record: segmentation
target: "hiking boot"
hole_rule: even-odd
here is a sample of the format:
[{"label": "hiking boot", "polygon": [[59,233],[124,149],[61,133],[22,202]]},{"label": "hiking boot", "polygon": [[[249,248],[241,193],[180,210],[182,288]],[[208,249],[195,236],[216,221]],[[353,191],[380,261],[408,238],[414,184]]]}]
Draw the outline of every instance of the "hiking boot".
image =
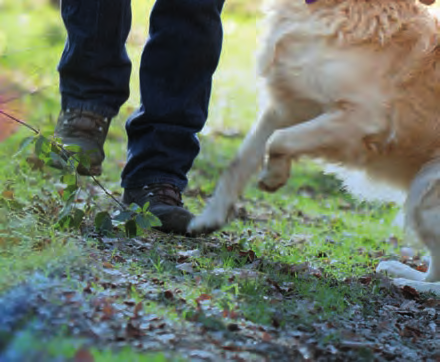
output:
[{"label": "hiking boot", "polygon": [[155,229],[168,233],[182,235],[186,235],[188,226],[191,220],[194,216],[190,212],[183,208],[183,204],[180,190],[176,187],[170,184],[151,184],[142,188],[130,189],[125,189],[122,199],[123,203],[127,205],[134,203],[142,207],[145,203],[149,202],[149,211],[157,217],[163,225]]},{"label": "hiking boot", "polygon": [[[107,135],[110,123],[110,119],[91,112],[75,109],[67,109],[65,112],[61,110],[55,130],[54,135],[62,140],[63,145],[75,145],[80,146],[82,152],[85,152],[89,159],[90,163],[89,167],[80,163],[77,168],[77,172],[81,175],[92,176],[99,176],[102,172],[102,163],[105,157],[103,146]],[[61,156],[66,160],[76,152],[64,152]],[[59,162],[54,161],[52,164],[53,167],[63,169],[63,165]]]}]

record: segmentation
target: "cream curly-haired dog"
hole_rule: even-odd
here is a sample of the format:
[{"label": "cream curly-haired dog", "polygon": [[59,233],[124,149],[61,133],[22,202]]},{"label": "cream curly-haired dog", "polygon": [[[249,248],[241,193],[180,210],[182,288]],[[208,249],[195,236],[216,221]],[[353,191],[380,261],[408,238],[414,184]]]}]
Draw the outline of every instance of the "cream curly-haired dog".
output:
[{"label": "cream curly-haired dog", "polygon": [[[362,170],[371,179],[387,183],[406,192],[407,196],[405,205],[406,223],[431,252],[431,260],[428,272],[422,273],[396,261],[383,261],[377,269],[397,276],[396,284],[409,285],[421,291],[431,290],[440,293],[440,25],[427,7],[416,0],[272,0],[268,8],[268,31],[260,58],[260,71],[266,82],[270,100],[261,117],[245,139],[235,159],[221,178],[212,199],[202,214],[194,219],[188,228],[190,233],[212,232],[226,223],[228,214],[251,175],[265,162],[258,186],[263,190],[273,192],[285,184],[289,177],[292,160],[307,156],[339,164],[349,169]],[[427,6],[435,1],[424,0]]]}]

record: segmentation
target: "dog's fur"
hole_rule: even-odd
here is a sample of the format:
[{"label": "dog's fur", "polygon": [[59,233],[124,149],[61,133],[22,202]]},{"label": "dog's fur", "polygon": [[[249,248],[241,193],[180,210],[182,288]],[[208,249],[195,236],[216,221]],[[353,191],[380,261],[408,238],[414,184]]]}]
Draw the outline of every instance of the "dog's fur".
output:
[{"label": "dog's fur", "polygon": [[378,268],[400,276],[394,283],[410,285],[422,291],[429,290],[440,293],[440,247],[440,24],[427,8],[416,0],[317,0],[309,5],[303,0],[272,0],[268,9],[268,31],[260,58],[260,72],[265,78],[270,100],[261,117],[247,136],[235,160],[221,178],[212,200],[202,214],[193,220],[189,228],[190,233],[210,232],[221,227],[226,221],[228,213],[250,177],[264,160],[264,167],[259,183],[261,189],[272,192],[284,185],[290,174],[291,161],[303,156],[318,158],[350,168],[364,171],[369,178],[387,183],[406,192],[407,198],[405,205],[406,223],[431,252],[431,263],[427,273],[422,273],[397,262],[382,262]]}]

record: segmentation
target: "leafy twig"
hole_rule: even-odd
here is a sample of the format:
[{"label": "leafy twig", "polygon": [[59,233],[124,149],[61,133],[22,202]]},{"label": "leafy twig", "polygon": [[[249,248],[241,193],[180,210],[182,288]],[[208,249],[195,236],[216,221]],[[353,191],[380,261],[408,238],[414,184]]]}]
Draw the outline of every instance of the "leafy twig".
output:
[{"label": "leafy twig", "polygon": [[95,176],[91,175],[92,180],[103,190],[105,194],[109,197],[116,203],[117,203],[122,210],[126,210],[126,208],[124,204],[123,204],[118,200],[110,193],[108,191],[96,178]]},{"label": "leafy twig", "polygon": [[[126,207],[109,192],[93,175],[91,177],[97,186],[101,188],[103,192],[115,202],[122,210],[126,210]],[[26,127],[32,131],[39,136],[40,132],[39,131],[30,125],[23,121],[1,110],[0,109],[0,114],[2,114],[12,120]],[[69,152],[61,145],[55,142],[52,142],[55,146],[59,148],[63,151],[67,153]],[[79,161],[74,155],[70,156],[72,157],[74,161]]]},{"label": "leafy twig", "polygon": [[5,112],[1,110],[0,109],[0,114],[1,114],[14,121],[26,127],[32,131],[36,134],[40,134],[40,132],[36,129],[30,125],[23,121],[16,118],[17,117],[12,116]]}]

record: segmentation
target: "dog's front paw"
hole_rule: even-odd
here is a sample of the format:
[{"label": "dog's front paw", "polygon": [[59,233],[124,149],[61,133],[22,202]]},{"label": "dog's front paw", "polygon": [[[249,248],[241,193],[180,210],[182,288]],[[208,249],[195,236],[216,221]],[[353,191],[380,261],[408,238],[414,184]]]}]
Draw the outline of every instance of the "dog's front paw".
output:
[{"label": "dog's front paw", "polygon": [[279,157],[271,157],[267,160],[259,177],[258,186],[262,191],[270,192],[274,192],[286,184],[289,178],[290,174],[290,159],[281,156]]},{"label": "dog's front paw", "polygon": [[274,192],[276,191],[283,186],[287,181],[287,177],[284,176],[286,175],[279,175],[272,173],[266,168],[262,171],[262,172],[259,177],[258,184],[259,189],[266,192]]},{"label": "dog's front paw", "polygon": [[212,212],[211,208],[207,208],[201,215],[195,217],[190,223],[187,230],[187,233],[192,236],[202,235],[205,234],[209,234],[220,229],[226,222],[227,216],[217,212]]}]

